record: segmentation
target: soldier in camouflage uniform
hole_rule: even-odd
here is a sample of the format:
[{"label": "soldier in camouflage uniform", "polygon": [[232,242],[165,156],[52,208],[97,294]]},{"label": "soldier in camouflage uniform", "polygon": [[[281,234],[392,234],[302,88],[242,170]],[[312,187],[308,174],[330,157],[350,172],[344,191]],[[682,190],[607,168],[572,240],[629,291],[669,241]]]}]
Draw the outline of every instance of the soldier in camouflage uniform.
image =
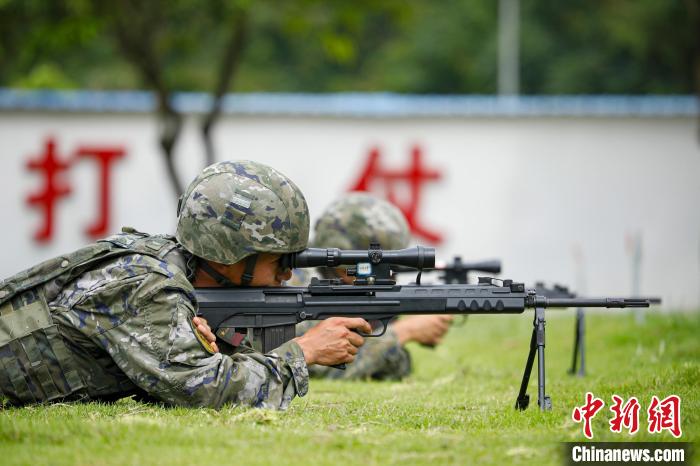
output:
[{"label": "soldier in camouflage uniform", "polygon": [[[395,206],[370,194],[357,192],[347,195],[329,206],[315,224],[313,247],[349,249],[367,249],[372,242],[378,242],[383,249],[402,249],[408,246],[410,239],[409,228],[403,215]],[[411,341],[431,346],[437,345],[448,330],[452,317],[448,315],[427,315],[405,317],[391,324],[383,337],[369,338],[357,354],[355,361],[344,370],[322,366],[310,366],[310,375],[336,379],[384,379],[399,380],[411,372],[411,358],[404,345]],[[352,284],[352,277],[348,277],[343,268],[318,270],[326,278],[339,278],[348,284]],[[295,270],[294,285],[308,280],[308,274]],[[315,324],[305,322],[297,326],[297,335],[301,335]]]},{"label": "soldier in camouflage uniform", "polygon": [[278,268],[280,254],[302,250],[307,246],[309,226],[308,209],[302,193],[288,178],[273,169],[254,162],[219,162],[205,169],[188,188],[179,205],[176,237],[161,235],[152,236],[129,229],[70,254],[55,258],[0,282],[0,395],[12,405],[63,400],[110,400],[133,394],[177,406],[200,406],[218,408],[225,403],[284,409],[296,395],[303,396],[308,390],[307,364],[338,364],[352,361],[363,338],[349,329],[372,330],[363,319],[328,319],[321,330],[285,343],[268,354],[261,354],[226,339],[218,342],[203,319],[196,317],[195,286],[275,286],[291,276],[289,271]]}]

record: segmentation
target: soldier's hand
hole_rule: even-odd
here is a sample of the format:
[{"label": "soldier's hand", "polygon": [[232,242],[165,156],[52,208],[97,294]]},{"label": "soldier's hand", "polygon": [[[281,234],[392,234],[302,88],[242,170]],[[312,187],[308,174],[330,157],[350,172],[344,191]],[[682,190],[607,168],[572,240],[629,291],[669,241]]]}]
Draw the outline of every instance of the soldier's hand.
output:
[{"label": "soldier's hand", "polygon": [[213,350],[218,353],[219,351],[218,347],[216,343],[216,337],[209,326],[206,320],[202,317],[193,317],[192,321],[202,335],[211,345]]},{"label": "soldier's hand", "polygon": [[453,320],[453,315],[421,315],[406,317],[395,322],[392,327],[400,343],[403,344],[413,341],[428,346],[434,346],[440,343],[447,332]]},{"label": "soldier's hand", "polygon": [[358,330],[365,333],[371,333],[372,329],[369,323],[360,318],[333,317],[323,321],[295,340],[303,350],[306,363],[309,365],[314,364],[332,366],[344,363],[351,363],[354,359],[359,347],[364,344],[364,338],[352,330]]}]

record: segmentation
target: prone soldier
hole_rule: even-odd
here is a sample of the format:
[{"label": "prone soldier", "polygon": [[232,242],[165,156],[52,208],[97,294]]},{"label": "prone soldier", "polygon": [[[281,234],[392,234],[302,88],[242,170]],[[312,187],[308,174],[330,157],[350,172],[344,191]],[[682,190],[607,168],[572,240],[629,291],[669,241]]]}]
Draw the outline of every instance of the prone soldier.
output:
[{"label": "prone soldier", "polygon": [[369,324],[360,318],[330,318],[305,334],[263,355],[243,346],[233,347],[215,338],[204,319],[198,318],[194,288],[228,286],[278,286],[292,274],[279,266],[280,255],[305,249],[308,241],[309,217],[306,200],[296,185],[279,171],[253,161],[215,163],[203,170],[189,186],[179,203],[176,236],[143,234],[131,228],[69,254],[54,258],[0,282],[0,394],[12,405],[65,400],[108,400],[135,395],[172,405],[220,408],[225,403],[284,409],[295,396],[304,396],[308,389],[308,364],[333,365],[352,362],[364,338],[350,330],[371,331]]},{"label": "prone soldier", "polygon": [[[367,193],[356,192],[348,194],[328,207],[315,224],[312,246],[322,248],[357,249],[368,249],[371,243],[379,243],[384,249],[402,249],[408,247],[411,232],[401,211],[388,202]],[[344,370],[326,366],[309,366],[310,375],[334,379],[378,379],[399,380],[411,373],[411,358],[404,346],[411,341],[432,347],[439,344],[450,326],[452,315],[423,315],[404,317],[392,323],[382,337],[368,339],[355,357],[355,361]],[[344,268],[331,269],[323,268],[318,271],[326,278],[339,278],[346,284],[352,284],[353,277],[348,276]],[[303,269],[296,269],[291,285],[307,285],[308,277]],[[305,322],[297,326],[297,335],[304,335],[316,322]]]}]

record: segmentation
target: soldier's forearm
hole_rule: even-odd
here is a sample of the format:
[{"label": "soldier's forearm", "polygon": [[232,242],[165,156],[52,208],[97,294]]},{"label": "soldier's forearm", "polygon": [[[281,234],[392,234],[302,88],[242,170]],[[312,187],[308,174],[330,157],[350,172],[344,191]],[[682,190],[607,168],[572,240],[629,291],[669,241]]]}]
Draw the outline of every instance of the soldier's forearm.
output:
[{"label": "soldier's forearm", "polygon": [[221,394],[221,404],[228,402],[247,406],[274,409],[286,409],[291,401],[296,396],[304,396],[308,390],[308,370],[300,347],[294,342],[289,341],[267,354],[262,354],[254,351],[234,354],[230,357],[226,356],[224,361],[225,367],[221,374],[226,383]]},{"label": "soldier's forearm", "polygon": [[302,397],[308,392],[308,385],[309,375],[307,365],[305,361],[304,354],[300,346],[294,341],[290,341],[273,350],[272,353],[278,355],[282,360],[282,377],[285,388],[292,384],[296,395]]}]

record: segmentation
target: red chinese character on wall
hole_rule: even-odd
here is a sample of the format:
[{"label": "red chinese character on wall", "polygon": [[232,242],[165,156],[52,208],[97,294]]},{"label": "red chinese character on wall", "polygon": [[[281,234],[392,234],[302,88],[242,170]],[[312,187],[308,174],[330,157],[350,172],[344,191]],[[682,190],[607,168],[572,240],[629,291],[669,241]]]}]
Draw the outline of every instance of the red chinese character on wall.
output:
[{"label": "red chinese character on wall", "polygon": [[99,173],[97,218],[86,230],[86,234],[93,238],[104,236],[109,230],[110,208],[111,204],[110,199],[111,191],[110,187],[111,171],[114,162],[125,155],[124,148],[117,146],[80,146],[73,154],[63,158],[58,155],[54,138],[48,138],[45,144],[43,153],[28,162],[26,167],[31,171],[37,171],[42,177],[42,186],[39,191],[27,197],[27,202],[30,206],[41,208],[43,215],[42,225],[36,232],[34,237],[37,241],[46,242],[52,238],[55,224],[55,207],[59,199],[68,195],[72,192],[70,184],[61,178],[61,174],[69,169],[73,164],[82,159],[91,159],[97,162]]},{"label": "red chinese character on wall", "polygon": [[[351,187],[349,191],[373,191],[376,185],[383,185],[387,199],[402,211],[413,234],[433,243],[440,244],[443,239],[443,235],[430,229],[419,220],[419,214],[424,184],[441,179],[441,173],[433,169],[428,168],[424,165],[421,148],[416,146],[412,148],[410,165],[404,169],[388,169],[381,164],[381,153],[378,148],[371,149],[368,156],[367,161],[358,178]],[[396,185],[400,183],[406,183],[409,188],[409,195],[407,201],[401,203],[396,194]]]},{"label": "red chinese character on wall", "polygon": [[110,214],[111,172],[112,165],[114,161],[124,156],[124,150],[119,147],[84,146],[77,149],[76,154],[76,158],[86,158],[95,160],[98,165],[99,173],[98,216],[95,222],[90,226],[86,230],[87,235],[95,238],[103,236],[108,232]]},{"label": "red chinese character on wall", "polygon": [[586,403],[580,407],[575,407],[572,413],[572,418],[576,423],[584,422],[583,433],[587,438],[592,439],[593,437],[591,422],[599,410],[603,408],[604,404],[603,400],[595,397],[591,392],[586,392]]},{"label": "red chinese character on wall", "polygon": [[639,428],[639,415],[640,405],[636,397],[632,397],[623,405],[623,399],[617,395],[613,395],[612,397],[614,404],[609,408],[615,415],[613,419],[609,421],[611,432],[621,433],[623,427],[627,428],[630,434],[635,434]]},{"label": "red chinese character on wall", "polygon": [[652,396],[650,405],[647,411],[648,417],[648,433],[659,433],[667,429],[674,437],[679,438],[681,435],[680,396],[672,395],[660,401],[656,395]]},{"label": "red chinese character on wall", "polygon": [[56,153],[55,143],[53,139],[47,139],[43,152],[37,158],[27,161],[27,168],[31,171],[37,171],[41,173],[43,177],[43,186],[39,191],[27,197],[27,203],[31,206],[35,206],[41,209],[43,213],[43,225],[35,232],[34,237],[37,241],[44,242],[50,240],[53,234],[55,204],[60,198],[68,195],[71,191],[70,187],[63,182],[59,177],[61,173],[69,168],[69,163],[60,160],[60,158]]}]

